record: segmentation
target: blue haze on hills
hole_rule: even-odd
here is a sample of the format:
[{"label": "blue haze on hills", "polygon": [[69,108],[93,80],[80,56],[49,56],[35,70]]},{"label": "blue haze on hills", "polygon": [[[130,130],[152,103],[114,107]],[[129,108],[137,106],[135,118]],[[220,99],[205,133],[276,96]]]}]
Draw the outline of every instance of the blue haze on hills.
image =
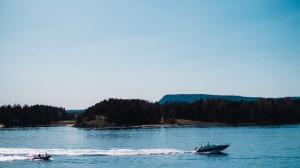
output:
[{"label": "blue haze on hills", "polygon": [[[245,100],[246,101],[253,101],[264,97],[248,97],[229,95],[218,95],[200,94],[170,94],[163,96],[163,98],[158,102],[161,104],[163,104],[167,102],[184,102],[191,103],[201,99],[205,99],[204,100],[208,98],[212,99],[216,99],[218,98],[235,101]],[[292,97],[290,98],[296,99],[300,99],[300,97]]]},{"label": "blue haze on hills", "polygon": [[65,110],[69,113],[82,113],[86,110],[84,109],[78,109],[74,110]]}]

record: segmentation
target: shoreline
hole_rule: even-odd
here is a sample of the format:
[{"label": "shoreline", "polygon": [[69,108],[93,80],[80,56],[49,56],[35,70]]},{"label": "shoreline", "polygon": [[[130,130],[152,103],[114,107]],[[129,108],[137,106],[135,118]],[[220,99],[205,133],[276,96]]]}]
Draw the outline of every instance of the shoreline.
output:
[{"label": "shoreline", "polygon": [[285,125],[300,124],[300,123],[251,123],[232,123],[212,122],[196,121],[179,119],[173,124],[168,123],[148,124],[137,125],[123,126],[95,126],[94,124],[90,125],[80,126],[77,124],[75,124],[71,127],[87,129],[108,130],[127,129],[142,129],[163,128],[167,128],[186,127],[231,127],[250,126],[272,126]]},{"label": "shoreline", "polygon": [[197,121],[181,119],[176,119],[174,123],[167,123],[147,124],[137,125],[121,126],[117,126],[113,124],[106,124],[104,125],[92,123],[84,123],[76,124],[76,120],[66,120],[53,123],[44,125],[23,125],[10,127],[6,127],[1,125],[0,129],[3,128],[9,128],[28,127],[51,127],[64,126],[68,126],[78,128],[88,129],[107,130],[129,129],[147,129],[162,128],[166,128],[187,127],[233,127],[254,126],[274,126],[287,125],[300,124],[300,123],[292,123],[294,122],[288,123],[229,123],[215,122]]},{"label": "shoreline", "polygon": [[76,124],[76,121],[74,120],[61,120],[63,121],[54,122],[49,124],[41,125],[25,125],[9,126],[7,127],[2,124],[0,124],[0,129],[3,128],[12,128],[25,127],[23,128],[28,127],[50,127],[61,126],[65,125],[66,126],[72,126]]},{"label": "shoreline", "polygon": [[283,123],[279,124],[271,123],[237,123],[233,124],[225,123],[207,122],[203,122],[200,124],[149,124],[141,125],[121,126],[84,126],[86,127],[75,125],[77,124],[68,124],[56,123],[45,125],[24,125],[9,127],[0,127],[0,129],[11,128],[17,128],[36,127],[52,127],[67,126],[77,128],[88,129],[107,130],[129,129],[147,129],[162,128],[191,127],[235,127],[254,126],[274,126],[291,125],[295,125],[300,124],[300,123]]}]

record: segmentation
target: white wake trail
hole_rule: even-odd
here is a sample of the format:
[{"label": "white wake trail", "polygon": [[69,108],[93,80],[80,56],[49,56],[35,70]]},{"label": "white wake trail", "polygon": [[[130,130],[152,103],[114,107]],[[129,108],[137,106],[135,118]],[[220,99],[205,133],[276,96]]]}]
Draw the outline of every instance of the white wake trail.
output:
[{"label": "white wake trail", "polygon": [[26,155],[31,154],[42,154],[47,153],[51,155],[64,155],[75,156],[88,155],[115,156],[123,156],[142,155],[173,155],[178,154],[190,153],[192,152],[188,151],[173,149],[118,149],[116,148],[108,150],[90,149],[40,149],[20,148],[0,148],[0,161],[22,160],[27,159]]},{"label": "white wake trail", "polygon": [[9,162],[17,160],[25,160],[29,158],[25,156],[14,155],[4,156],[5,155],[0,155],[0,162]]}]

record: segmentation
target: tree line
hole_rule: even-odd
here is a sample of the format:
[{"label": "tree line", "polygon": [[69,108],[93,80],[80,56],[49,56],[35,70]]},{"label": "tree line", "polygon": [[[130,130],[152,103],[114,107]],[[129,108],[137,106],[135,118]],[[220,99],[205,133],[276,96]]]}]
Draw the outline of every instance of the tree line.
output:
[{"label": "tree line", "polygon": [[30,106],[26,105],[22,106],[18,104],[16,104],[12,106],[10,105],[5,105],[0,107],[0,123],[4,125],[5,127],[18,126],[29,126],[42,125],[51,124],[52,122],[56,122],[62,120],[66,120],[74,118],[75,117],[71,114],[67,113],[64,108],[42,105],[36,105]]},{"label": "tree line", "polygon": [[164,118],[169,119],[174,119],[179,118],[202,121],[214,122],[233,123],[251,123],[272,124],[291,123],[295,123],[300,122],[300,100],[298,99],[287,98],[273,99],[270,98],[266,99],[261,98],[256,100],[250,101],[243,101],[245,100],[236,101],[221,99],[203,99],[196,101],[192,103],[176,102],[172,103],[166,103],[161,106],[161,110]]},{"label": "tree line", "polygon": [[81,123],[83,121],[89,121],[95,119],[95,115],[102,115],[106,117],[108,121],[120,126],[129,125],[148,124],[153,123],[157,123],[160,119],[159,103],[151,103],[147,101],[143,100],[135,99],[128,100],[116,99],[108,99],[110,100],[105,100],[92,106],[85,110],[85,112],[77,116],[77,123]]},{"label": "tree line", "polygon": [[86,109],[83,113],[75,114],[67,113],[64,108],[42,105],[38,105],[30,106],[26,105],[22,106],[20,104],[0,106],[0,124],[4,124],[6,127],[15,126],[25,126],[44,125],[63,120],[74,119],[77,115],[77,124],[89,121],[95,120],[96,116],[99,115],[105,116],[108,122],[113,123],[119,126],[139,125],[144,124],[168,123],[172,123],[177,119],[185,119],[197,121],[233,123],[248,123],[271,124],[298,123],[300,122],[300,99],[287,98],[273,99],[263,99],[263,98],[251,101],[242,100],[238,101],[229,100],[217,98],[218,99],[208,99],[201,99],[191,103],[181,102],[167,102],[163,104],[137,99],[110,99],[102,101]]},{"label": "tree line", "polygon": [[111,99],[100,102],[89,108],[83,113],[77,117],[77,123],[93,120],[96,115],[102,115],[107,117],[108,121],[116,123],[117,125],[121,125],[154,124],[162,121],[171,123],[176,119],[185,119],[198,121],[232,123],[232,124],[239,123],[248,123],[271,124],[296,123],[300,123],[300,100],[298,99],[287,98],[273,99],[265,99],[263,98],[251,101],[246,101],[242,100],[238,101],[227,100],[218,98],[216,99],[201,99],[192,103],[180,102],[167,102],[163,104],[149,102],[144,100],[136,99],[127,100],[117,99]]}]

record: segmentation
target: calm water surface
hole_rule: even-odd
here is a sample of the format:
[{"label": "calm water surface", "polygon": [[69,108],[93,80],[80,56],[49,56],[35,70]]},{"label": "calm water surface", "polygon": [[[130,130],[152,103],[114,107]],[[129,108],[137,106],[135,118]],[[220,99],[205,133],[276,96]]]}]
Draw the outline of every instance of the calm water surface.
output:
[{"label": "calm water surface", "polygon": [[[0,129],[0,167],[40,167],[44,168],[49,167],[273,167],[300,167],[300,125],[284,125],[280,126],[253,126],[231,127],[181,127],[167,128],[145,129],[109,130],[91,130],[69,127],[71,126],[26,128],[4,128]],[[222,154],[214,155],[200,154],[196,155],[192,152],[196,145],[205,145],[207,142],[219,144],[231,144]],[[25,156],[28,154],[46,153],[53,155],[50,161],[32,161]]]}]

